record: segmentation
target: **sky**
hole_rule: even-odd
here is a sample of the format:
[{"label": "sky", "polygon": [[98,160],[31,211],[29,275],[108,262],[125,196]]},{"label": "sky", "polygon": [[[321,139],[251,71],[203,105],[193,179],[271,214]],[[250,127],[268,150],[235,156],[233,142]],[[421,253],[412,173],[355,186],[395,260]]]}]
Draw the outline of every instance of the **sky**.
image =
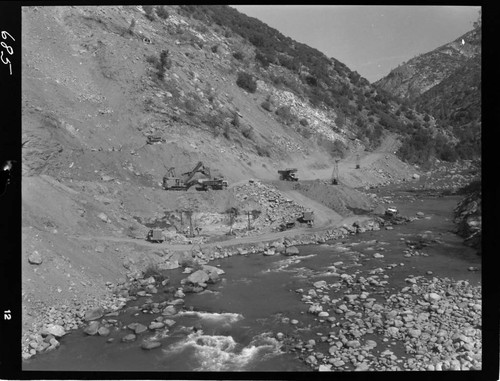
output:
[{"label": "sky", "polygon": [[420,54],[428,52],[459,37],[472,29],[472,23],[478,19],[480,6],[372,6],[328,5],[231,5],[240,12],[256,18],[294,40],[316,48],[327,56],[339,60],[371,82],[382,78],[399,65]]}]

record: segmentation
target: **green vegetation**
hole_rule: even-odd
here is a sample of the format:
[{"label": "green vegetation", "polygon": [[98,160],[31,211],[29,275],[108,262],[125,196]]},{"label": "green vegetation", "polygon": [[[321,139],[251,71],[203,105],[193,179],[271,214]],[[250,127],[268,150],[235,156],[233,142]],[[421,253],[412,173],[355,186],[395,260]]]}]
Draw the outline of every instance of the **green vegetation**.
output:
[{"label": "green vegetation", "polygon": [[244,60],[245,57],[243,53],[239,51],[236,51],[238,52],[233,53],[233,57],[238,60],[240,61]]},{"label": "green vegetation", "polygon": [[164,270],[160,270],[158,265],[159,264],[150,262],[146,268],[143,272],[143,278],[146,279],[152,277],[154,278],[156,282],[161,282],[170,278],[166,275],[168,271]]},{"label": "green vegetation", "polygon": [[170,16],[168,11],[165,6],[157,6],[156,8],[156,12],[157,16],[163,19],[168,19],[169,17]]},{"label": "green vegetation", "polygon": [[144,5],[142,6],[145,13],[146,18],[147,18],[151,21],[155,21],[156,19],[154,6],[146,6]]},{"label": "green vegetation", "polygon": [[165,75],[166,70],[171,69],[172,63],[171,59],[169,57],[169,50],[162,50],[159,59],[156,55],[151,55],[146,57],[146,61],[152,65],[157,71],[157,75],[158,79],[163,80]]},{"label": "green vegetation", "polygon": [[279,120],[283,123],[287,125],[293,125],[294,123],[298,122],[298,118],[292,113],[290,107],[288,106],[281,106],[276,109],[275,113],[279,118]]},{"label": "green vegetation", "polygon": [[255,92],[257,88],[257,84],[255,80],[251,74],[244,72],[239,72],[238,75],[237,80],[236,82],[238,86],[251,93],[255,93]]}]

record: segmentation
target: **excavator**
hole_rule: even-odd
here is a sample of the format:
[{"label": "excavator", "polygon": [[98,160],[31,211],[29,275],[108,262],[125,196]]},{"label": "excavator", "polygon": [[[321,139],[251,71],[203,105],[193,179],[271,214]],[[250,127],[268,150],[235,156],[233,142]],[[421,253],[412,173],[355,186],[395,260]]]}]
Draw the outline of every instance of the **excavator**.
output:
[{"label": "excavator", "polygon": [[[167,174],[163,178],[163,189],[168,190],[187,190],[191,187],[195,185],[197,190],[202,190],[207,191],[213,189],[225,189],[228,185],[227,181],[226,181],[221,178],[211,178],[210,168],[206,167],[200,160],[193,170],[181,174],[182,177],[177,177],[175,173],[175,168],[171,167],[167,170]],[[194,179],[194,175],[199,172],[208,178],[203,179]]]}]

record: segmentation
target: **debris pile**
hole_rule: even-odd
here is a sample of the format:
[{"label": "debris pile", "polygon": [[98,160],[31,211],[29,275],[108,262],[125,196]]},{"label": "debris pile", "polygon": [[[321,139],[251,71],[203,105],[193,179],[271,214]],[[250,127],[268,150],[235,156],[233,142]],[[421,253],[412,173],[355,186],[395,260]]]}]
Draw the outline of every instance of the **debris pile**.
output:
[{"label": "debris pile", "polygon": [[260,207],[261,214],[255,222],[255,226],[259,226],[261,228],[269,226],[273,228],[278,226],[284,222],[294,221],[302,215],[306,208],[285,197],[274,187],[255,181],[235,187],[235,193],[237,200],[244,204],[247,199],[253,199]]}]

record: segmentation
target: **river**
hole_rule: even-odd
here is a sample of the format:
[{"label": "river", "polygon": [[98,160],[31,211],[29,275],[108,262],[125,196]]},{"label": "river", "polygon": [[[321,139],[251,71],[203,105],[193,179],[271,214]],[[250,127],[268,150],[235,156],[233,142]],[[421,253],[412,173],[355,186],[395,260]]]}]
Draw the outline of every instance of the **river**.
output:
[{"label": "river", "polygon": [[[338,339],[340,329],[351,323],[361,309],[353,307],[353,319],[335,312],[333,300],[339,306],[346,294],[366,292],[374,303],[386,304],[390,297],[410,285],[408,277],[430,282],[435,278],[453,281],[464,280],[480,291],[481,273],[481,259],[473,250],[463,245],[461,238],[453,234],[452,211],[460,197],[454,196],[439,197],[427,196],[418,199],[415,194],[401,192],[397,195],[386,193],[403,215],[415,216],[417,212],[424,213],[419,219],[405,225],[394,225],[393,229],[368,232],[325,244],[301,246],[299,255],[290,257],[280,255],[266,256],[261,254],[241,255],[212,261],[210,265],[217,266],[225,271],[220,282],[211,285],[203,293],[186,295],[184,312],[167,318],[175,322],[170,328],[140,333],[136,341],[124,344],[120,339],[131,331],[125,326],[135,321],[147,326],[161,314],[144,314],[136,307],[144,303],[146,296],[130,303],[117,317],[109,337],[89,336],[79,329],[63,337],[57,350],[36,356],[22,363],[25,370],[93,371],[314,371],[329,354],[329,349]],[[405,341],[387,337],[372,327],[361,323],[362,335],[358,340],[372,340],[378,344],[376,349],[366,350],[359,361],[375,364],[373,359],[390,353],[396,358],[393,363],[370,369],[389,369],[389,365],[403,366],[412,355],[405,352]],[[358,366],[346,361],[354,350],[344,349],[345,363],[330,361],[328,368],[345,371],[353,370]],[[308,312],[313,300],[317,300],[321,297],[329,318]],[[141,340],[154,335],[161,343],[161,347],[150,350],[140,349]],[[375,275],[379,278],[365,286],[347,282],[348,277],[367,279]],[[171,270],[171,281],[175,282],[187,276],[181,269]],[[152,299],[157,302],[162,300],[161,289]],[[324,280],[328,287],[312,286]]]}]

